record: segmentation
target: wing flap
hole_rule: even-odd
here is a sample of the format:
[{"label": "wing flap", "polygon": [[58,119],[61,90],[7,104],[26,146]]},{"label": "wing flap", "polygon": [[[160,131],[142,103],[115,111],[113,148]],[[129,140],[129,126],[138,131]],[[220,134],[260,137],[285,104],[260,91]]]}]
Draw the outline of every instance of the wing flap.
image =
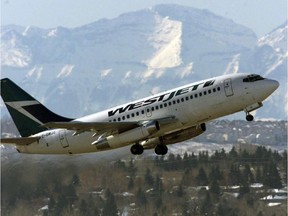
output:
[{"label": "wing flap", "polygon": [[39,140],[41,138],[39,137],[20,137],[16,138],[1,138],[0,140],[1,144],[9,144],[24,145],[28,145]]}]

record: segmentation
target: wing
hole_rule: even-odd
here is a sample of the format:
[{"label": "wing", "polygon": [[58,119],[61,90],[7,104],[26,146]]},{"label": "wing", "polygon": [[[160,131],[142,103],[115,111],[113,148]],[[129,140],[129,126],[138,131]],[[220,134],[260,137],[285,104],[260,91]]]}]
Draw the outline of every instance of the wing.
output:
[{"label": "wing", "polygon": [[1,138],[0,140],[1,144],[9,144],[24,145],[28,145],[39,140],[41,138],[39,137],[21,137],[17,138]]},{"label": "wing", "polygon": [[175,117],[172,116],[168,117],[156,119],[153,119],[146,121],[121,122],[81,122],[77,121],[65,122],[50,122],[43,125],[41,126],[52,129],[60,128],[69,130],[73,130],[77,131],[73,134],[75,135],[88,131],[93,131],[99,133],[106,133],[106,132],[111,134],[116,133],[121,133],[132,129],[140,126],[149,121],[157,121],[161,124],[168,124],[172,123],[176,121]]}]

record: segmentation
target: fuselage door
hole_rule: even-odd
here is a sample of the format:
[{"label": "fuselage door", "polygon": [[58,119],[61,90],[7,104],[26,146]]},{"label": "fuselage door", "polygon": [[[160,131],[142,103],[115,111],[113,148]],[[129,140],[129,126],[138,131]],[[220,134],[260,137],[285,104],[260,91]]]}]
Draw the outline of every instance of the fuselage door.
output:
[{"label": "fuselage door", "polygon": [[224,81],[224,90],[227,97],[233,96],[234,95],[232,85],[232,81],[231,79],[227,79],[225,80]]},{"label": "fuselage door", "polygon": [[151,107],[146,107],[145,112],[146,110],[146,116],[149,117],[147,118],[152,117],[152,111]]},{"label": "fuselage door", "polygon": [[65,148],[69,147],[69,145],[68,141],[66,137],[65,130],[59,130],[59,139],[61,144],[63,148]]}]

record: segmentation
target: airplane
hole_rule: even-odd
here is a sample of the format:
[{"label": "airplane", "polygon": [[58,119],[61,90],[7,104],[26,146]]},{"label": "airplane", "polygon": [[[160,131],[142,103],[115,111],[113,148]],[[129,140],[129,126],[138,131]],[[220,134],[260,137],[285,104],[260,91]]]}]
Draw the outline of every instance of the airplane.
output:
[{"label": "airplane", "polygon": [[279,81],[265,78],[255,74],[231,74],[216,77],[189,84],[138,100],[134,101],[83,117],[72,119],[55,114],[9,79],[5,78],[1,80],[1,96],[21,136],[14,138],[1,138],[1,143],[14,144],[19,153],[42,154],[74,154],[94,152],[109,150],[131,145],[130,151],[134,155],[140,155],[147,149],[153,149],[157,155],[167,155],[169,145],[193,138],[203,133],[206,129],[206,123],[212,120],[241,111],[246,112],[246,121],[253,121],[254,117],[251,112],[263,106],[262,102],[270,96],[279,86]]}]

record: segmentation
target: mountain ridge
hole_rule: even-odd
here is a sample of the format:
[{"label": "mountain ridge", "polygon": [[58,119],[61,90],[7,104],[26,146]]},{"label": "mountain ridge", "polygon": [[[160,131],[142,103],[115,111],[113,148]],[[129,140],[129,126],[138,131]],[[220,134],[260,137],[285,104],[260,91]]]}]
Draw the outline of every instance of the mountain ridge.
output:
[{"label": "mountain ridge", "polygon": [[[285,62],[288,56],[278,52],[266,41],[264,46],[259,46],[254,32],[248,28],[237,24],[230,20],[214,14],[206,10],[201,10],[183,6],[173,5],[158,5],[151,8],[124,14],[112,19],[103,19],[80,27],[70,28],[59,27],[50,29],[42,29],[37,27],[1,26],[2,75],[9,77],[14,80],[51,109],[63,115],[74,117],[88,114],[132,100],[146,96],[151,92],[155,93],[195,81],[227,73],[249,72],[264,75],[271,68],[269,77],[285,79]],[[257,112],[258,117],[266,118],[270,117],[280,119],[285,117],[285,109],[278,114],[272,113],[276,104],[270,103],[265,113]],[[261,72],[257,64],[262,64],[270,55],[281,60],[278,67],[272,68],[278,62],[272,61]],[[278,99],[286,96],[283,88],[277,97],[281,107],[285,105],[283,99]],[[261,50],[265,48],[265,53]]]}]

